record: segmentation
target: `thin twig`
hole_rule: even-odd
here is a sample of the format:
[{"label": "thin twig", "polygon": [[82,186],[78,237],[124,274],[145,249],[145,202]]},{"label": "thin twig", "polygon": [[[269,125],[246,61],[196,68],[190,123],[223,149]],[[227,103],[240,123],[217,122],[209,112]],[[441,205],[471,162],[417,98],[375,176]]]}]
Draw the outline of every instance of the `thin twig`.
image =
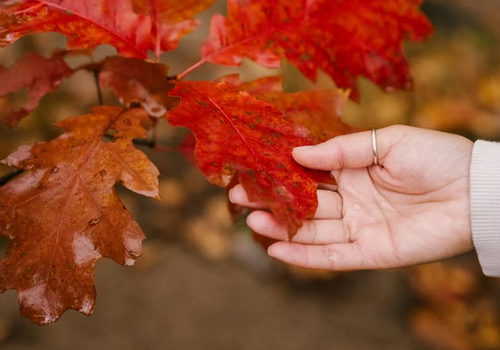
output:
[{"label": "thin twig", "polygon": [[0,178],[0,187],[4,185],[14,178],[21,174],[24,171],[20,169],[17,169],[1,177]]},{"label": "thin twig", "polygon": [[156,146],[158,138],[158,124],[157,119],[154,119],[153,122],[151,137],[150,141],[154,149],[155,145]]},{"label": "thin twig", "polygon": [[[157,146],[156,141],[152,140],[140,139],[134,139],[132,143],[136,146],[144,146],[150,148],[155,151],[160,152],[174,152],[179,151],[179,147],[177,146],[172,147],[170,146],[164,146],[158,145]],[[114,135],[109,134],[105,134],[102,138],[106,141],[111,141],[114,139]]]},{"label": "thin twig", "polygon": [[149,140],[143,139],[134,139],[133,142],[134,145],[137,146],[145,146],[154,149],[155,147],[156,146],[154,142]]},{"label": "thin twig", "polygon": [[161,152],[175,152],[179,151],[179,147],[174,147],[162,146],[156,145],[153,149],[154,151]]},{"label": "thin twig", "polygon": [[103,99],[102,92],[99,82],[99,70],[95,69],[93,70],[95,85],[96,83],[96,87],[98,98],[99,104],[101,107],[104,103]]}]

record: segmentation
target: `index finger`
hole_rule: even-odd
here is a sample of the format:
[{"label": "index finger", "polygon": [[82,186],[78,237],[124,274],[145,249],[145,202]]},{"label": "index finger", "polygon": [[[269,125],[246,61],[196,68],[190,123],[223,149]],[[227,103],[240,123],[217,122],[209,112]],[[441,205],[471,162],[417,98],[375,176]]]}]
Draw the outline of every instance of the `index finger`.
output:
[{"label": "index finger", "polygon": [[317,145],[310,147],[299,147],[294,149],[292,153],[295,160],[300,164],[311,169],[326,170],[332,170],[346,168],[357,168],[369,166],[373,164],[373,152],[371,130],[362,132],[339,136]]}]

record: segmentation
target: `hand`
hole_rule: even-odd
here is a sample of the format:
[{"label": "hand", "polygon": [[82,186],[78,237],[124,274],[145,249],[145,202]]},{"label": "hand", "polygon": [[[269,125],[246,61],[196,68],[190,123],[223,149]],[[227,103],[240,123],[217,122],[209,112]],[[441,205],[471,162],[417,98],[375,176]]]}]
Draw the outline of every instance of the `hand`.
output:
[{"label": "hand", "polygon": [[[286,230],[268,211],[256,210],[248,216],[247,223],[256,233],[280,240],[268,248],[269,255],[288,263],[310,268],[339,270],[380,269],[401,267],[440,260],[473,250],[469,208],[469,168],[473,142],[462,137],[440,132],[402,126],[393,126],[376,131],[379,165],[374,165],[371,135],[369,131],[336,137],[313,147],[293,149],[293,157],[298,163],[309,168],[331,171],[338,184],[336,190],[318,189],[318,207],[314,218],[306,222],[289,243]],[[234,203],[264,209],[261,203],[250,203],[242,186],[238,185],[230,191],[230,198]]]}]

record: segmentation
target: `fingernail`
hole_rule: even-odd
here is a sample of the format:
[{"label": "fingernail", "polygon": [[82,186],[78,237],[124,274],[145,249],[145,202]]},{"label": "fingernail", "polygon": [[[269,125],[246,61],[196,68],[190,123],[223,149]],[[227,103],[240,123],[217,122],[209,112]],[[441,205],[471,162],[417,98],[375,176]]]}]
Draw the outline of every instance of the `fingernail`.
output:
[{"label": "fingernail", "polygon": [[309,149],[315,147],[311,145],[306,145],[308,146],[301,146],[293,148],[293,151],[299,150],[300,151]]},{"label": "fingernail", "polygon": [[272,245],[268,247],[267,252],[270,257],[274,257],[273,252],[273,245]]},{"label": "fingernail", "polygon": [[229,190],[228,196],[229,200],[233,203],[235,202],[236,198],[234,198],[235,196],[234,192],[234,188],[233,188]]}]

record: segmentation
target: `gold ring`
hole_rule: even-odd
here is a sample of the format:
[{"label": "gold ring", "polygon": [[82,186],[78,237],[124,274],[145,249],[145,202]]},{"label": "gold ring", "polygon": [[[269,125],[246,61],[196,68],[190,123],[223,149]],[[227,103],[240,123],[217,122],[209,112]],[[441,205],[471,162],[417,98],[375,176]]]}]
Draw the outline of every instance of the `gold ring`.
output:
[{"label": "gold ring", "polygon": [[378,165],[379,164],[378,159],[378,153],[376,135],[376,130],[374,129],[371,130],[372,139],[373,157],[373,161],[374,165]]}]

